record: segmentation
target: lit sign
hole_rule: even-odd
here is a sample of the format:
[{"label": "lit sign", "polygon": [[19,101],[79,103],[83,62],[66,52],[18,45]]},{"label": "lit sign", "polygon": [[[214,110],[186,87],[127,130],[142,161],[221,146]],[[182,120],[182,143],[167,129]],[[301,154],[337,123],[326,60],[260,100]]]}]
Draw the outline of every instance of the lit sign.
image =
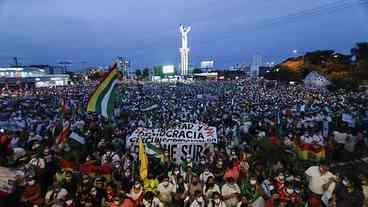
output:
[{"label": "lit sign", "polygon": [[202,69],[209,68],[213,68],[214,66],[214,61],[212,60],[210,61],[202,61],[201,63],[201,67]]},{"label": "lit sign", "polygon": [[165,74],[169,74],[174,73],[174,65],[166,65],[162,67],[162,72]]},{"label": "lit sign", "polygon": [[23,68],[0,68],[0,71],[23,71]]},{"label": "lit sign", "polygon": [[216,72],[211,72],[207,73],[208,72],[204,73],[194,74],[196,76],[218,76],[218,73]]}]

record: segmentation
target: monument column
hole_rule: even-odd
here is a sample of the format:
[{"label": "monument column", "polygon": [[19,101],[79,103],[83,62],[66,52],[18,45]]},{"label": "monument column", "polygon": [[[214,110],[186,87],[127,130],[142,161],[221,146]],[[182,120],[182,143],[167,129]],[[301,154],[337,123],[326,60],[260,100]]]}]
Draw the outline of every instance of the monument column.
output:
[{"label": "monument column", "polygon": [[185,76],[188,75],[189,56],[189,52],[190,50],[188,47],[188,33],[189,33],[191,29],[190,25],[189,27],[183,26],[185,25],[180,25],[180,28],[182,46],[181,47],[179,51],[180,51],[181,67],[181,75]]}]

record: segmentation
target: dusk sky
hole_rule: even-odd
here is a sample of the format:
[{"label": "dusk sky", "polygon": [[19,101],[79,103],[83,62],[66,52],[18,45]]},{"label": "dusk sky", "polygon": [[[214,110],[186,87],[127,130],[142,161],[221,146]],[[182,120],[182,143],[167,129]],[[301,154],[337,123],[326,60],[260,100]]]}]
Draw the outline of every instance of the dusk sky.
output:
[{"label": "dusk sky", "polygon": [[12,57],[18,56],[23,64],[55,64],[62,60],[72,60],[75,67],[80,67],[80,61],[87,61],[89,65],[109,65],[116,56],[125,56],[130,58],[134,68],[151,67],[156,64],[179,64],[179,24],[191,25],[192,30],[189,34],[190,63],[196,65],[206,59],[215,59],[217,67],[226,67],[238,63],[250,63],[253,55],[262,54],[264,62],[269,61],[278,62],[293,55],[292,50],[297,49],[301,52],[323,49],[333,49],[347,54],[356,42],[368,41],[368,0],[260,0],[254,1],[242,0],[100,0],[0,0],[0,67],[12,63]]}]

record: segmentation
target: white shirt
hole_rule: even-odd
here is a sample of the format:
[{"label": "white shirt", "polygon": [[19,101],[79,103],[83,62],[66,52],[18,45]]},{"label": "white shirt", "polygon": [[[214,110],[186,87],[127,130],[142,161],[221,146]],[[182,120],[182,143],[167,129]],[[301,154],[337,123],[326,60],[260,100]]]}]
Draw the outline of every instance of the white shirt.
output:
[{"label": "white shirt", "polygon": [[146,201],[144,198],[143,203],[143,205],[146,207],[162,207],[164,206],[161,202],[157,197],[154,197],[152,201]]},{"label": "white shirt", "polygon": [[212,201],[211,199],[208,205],[208,207],[227,207],[225,203],[225,202],[222,201],[221,200],[219,204],[214,203],[213,199]]},{"label": "white shirt", "polygon": [[204,207],[205,206],[205,202],[203,198],[200,198],[195,200],[191,203],[190,207]]},{"label": "white shirt", "polygon": [[[260,197],[252,203],[251,202],[250,206],[255,207],[265,207],[266,203],[263,197],[262,196]],[[239,202],[240,204],[239,206],[242,204]]]},{"label": "white shirt", "polygon": [[45,165],[45,160],[42,158],[34,158],[30,160],[29,163],[29,164],[41,169],[44,169],[46,164]]},{"label": "white shirt", "polygon": [[207,188],[206,190],[206,185],[203,189],[204,194],[208,200],[209,197],[213,197],[212,196],[214,192],[219,192],[217,193],[221,194],[219,186],[216,184],[211,188]]},{"label": "white shirt", "polygon": [[[58,193],[53,192],[55,191],[53,190],[51,190],[47,192],[45,196],[45,200],[49,201],[56,200],[60,200],[64,199],[67,195],[68,193],[66,189],[63,188],[62,187]],[[53,193],[54,193],[53,197],[51,197]]]},{"label": "white shirt", "polygon": [[[239,193],[240,194],[241,192],[239,187],[236,183],[231,185],[226,183],[226,184],[223,185],[221,189],[223,197],[228,196],[235,193]],[[226,206],[229,207],[236,206],[237,202],[238,202],[237,198],[234,198],[234,197],[227,200],[225,200]]]},{"label": "white shirt", "polygon": [[[335,175],[334,175],[330,172],[329,171],[322,175],[321,174],[319,168],[319,166],[312,166],[305,171],[306,175],[307,175],[310,177],[309,182],[309,186],[308,186],[311,191],[316,194],[321,195],[324,193],[323,187],[322,186],[327,183],[328,183],[330,178],[335,178]],[[327,190],[332,192],[335,186],[335,183],[332,183]]]},{"label": "white shirt", "polygon": [[335,131],[333,132],[335,141],[340,144],[344,144],[346,143],[347,135],[346,133],[341,133],[337,131]]},{"label": "white shirt", "polygon": [[208,178],[210,177],[214,177],[213,173],[212,173],[208,171],[206,173],[206,171],[200,174],[200,180],[202,183],[206,183]]},{"label": "white shirt", "polygon": [[176,189],[174,184],[169,183],[168,186],[165,186],[164,183],[160,183],[157,188],[157,190],[159,193],[159,197],[160,201],[164,203],[168,203],[172,201],[172,194],[176,193]]}]

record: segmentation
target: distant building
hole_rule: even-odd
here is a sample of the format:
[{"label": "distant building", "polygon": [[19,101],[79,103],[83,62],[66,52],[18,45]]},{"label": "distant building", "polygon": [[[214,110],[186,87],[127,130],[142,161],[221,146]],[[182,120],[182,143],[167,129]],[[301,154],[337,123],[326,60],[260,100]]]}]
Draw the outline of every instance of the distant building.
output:
[{"label": "distant building", "polygon": [[135,74],[134,71],[131,70],[131,61],[126,58],[120,57],[117,58],[117,63],[118,63],[121,70],[123,74],[123,77],[130,78],[132,74]]},{"label": "distant building", "polygon": [[39,87],[57,86],[61,86],[68,85],[70,81],[69,75],[65,74],[53,74],[49,67],[44,66],[43,68],[39,67],[18,67],[0,68],[0,85],[2,86],[6,85],[10,86],[15,85],[25,85]]},{"label": "distant building", "polygon": [[261,77],[265,76],[265,74],[269,73],[272,69],[272,67],[266,66],[260,66],[259,69],[259,76],[263,76]]},{"label": "distant building", "polygon": [[250,76],[253,78],[257,78],[259,75],[259,67],[262,66],[262,56],[258,55],[254,55],[252,59],[252,63],[250,69]]},{"label": "distant building", "polygon": [[218,72],[201,72],[203,73],[199,73],[193,74],[193,79],[196,80],[217,80],[218,78]]},{"label": "distant building", "polygon": [[237,70],[228,70],[218,71],[219,75],[219,80],[230,80],[243,79],[247,77],[249,75],[245,73],[244,70],[239,69]]},{"label": "distant building", "polygon": [[66,68],[65,66],[57,65],[30,65],[25,68],[39,68],[44,70],[49,74],[65,74],[66,72]]}]

